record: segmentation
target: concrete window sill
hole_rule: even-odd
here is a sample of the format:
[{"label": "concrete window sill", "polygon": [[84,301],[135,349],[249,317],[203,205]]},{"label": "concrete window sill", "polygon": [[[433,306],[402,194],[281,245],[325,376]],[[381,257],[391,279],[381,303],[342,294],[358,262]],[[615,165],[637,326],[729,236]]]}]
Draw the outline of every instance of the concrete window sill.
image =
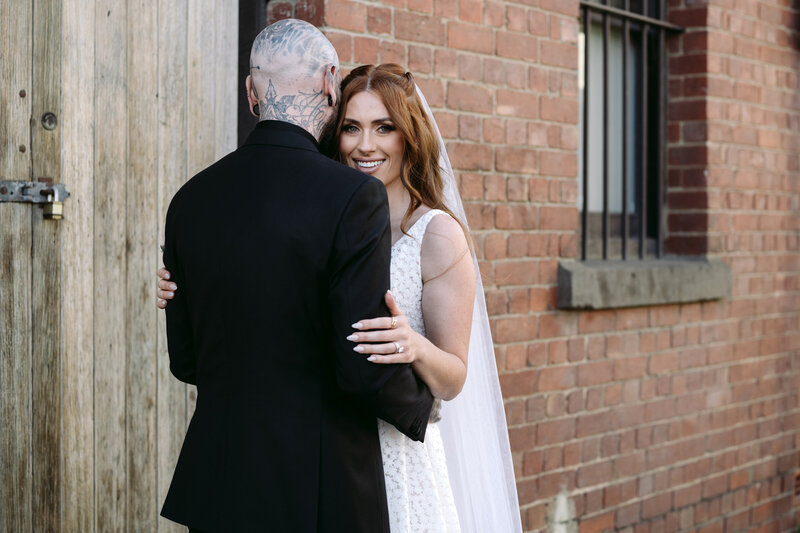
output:
[{"label": "concrete window sill", "polygon": [[560,261],[558,271],[558,308],[563,309],[602,309],[704,301],[727,298],[731,295],[732,277],[730,267],[720,260],[697,257],[674,257],[657,260],[607,261]]}]

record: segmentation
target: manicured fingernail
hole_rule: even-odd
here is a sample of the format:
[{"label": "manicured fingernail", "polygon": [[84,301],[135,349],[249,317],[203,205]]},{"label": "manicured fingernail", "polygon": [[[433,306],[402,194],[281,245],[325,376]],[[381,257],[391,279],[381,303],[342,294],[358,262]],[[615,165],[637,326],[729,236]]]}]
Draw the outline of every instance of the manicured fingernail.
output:
[{"label": "manicured fingernail", "polygon": [[358,335],[354,334],[352,334],[345,338],[348,340],[351,341],[357,341],[358,339]]},{"label": "manicured fingernail", "polygon": [[169,292],[168,295],[170,297],[174,297],[174,293],[173,292]]},{"label": "manicured fingernail", "polygon": [[354,347],[353,350],[359,353],[365,352],[363,347],[359,345],[359,346]]},{"label": "manicured fingernail", "polygon": [[367,358],[367,360],[371,362],[373,362],[377,360],[377,359],[374,355]]},{"label": "manicured fingernail", "polygon": [[170,279],[170,274],[168,273],[166,273],[164,277],[164,279]]},{"label": "manicured fingernail", "polygon": [[350,326],[355,329],[361,329],[363,325],[359,322],[355,323]]},{"label": "manicured fingernail", "polygon": [[177,289],[177,285],[175,284],[171,284],[170,287],[171,290],[173,291]]}]

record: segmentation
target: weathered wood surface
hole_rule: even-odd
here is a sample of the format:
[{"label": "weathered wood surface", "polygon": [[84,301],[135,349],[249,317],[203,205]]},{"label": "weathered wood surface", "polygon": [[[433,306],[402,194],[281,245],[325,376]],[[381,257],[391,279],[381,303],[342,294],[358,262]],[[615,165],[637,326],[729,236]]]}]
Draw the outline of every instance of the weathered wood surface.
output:
[{"label": "weathered wood surface", "polygon": [[[165,216],[171,198],[188,176],[187,161],[187,98],[188,81],[185,75],[188,63],[186,35],[173,29],[185,26],[188,0],[159,0],[158,50],[170,50],[170,54],[158,54],[158,127],[156,131],[158,142],[158,240],[153,249],[159,251],[156,266],[161,265],[161,254],[156,245],[163,242]],[[157,503],[161,504],[166,496],[188,422],[187,399],[186,387],[172,376],[169,369],[164,313],[159,312],[157,335],[157,444],[158,448],[157,469]],[[184,533],[185,529],[161,517],[158,523],[158,532]],[[155,287],[155,277],[150,277],[150,283]],[[151,269],[148,273],[153,274],[156,269]]]},{"label": "weathered wood surface", "polygon": [[157,3],[147,0],[128,2],[128,158],[126,220],[127,231],[126,262],[126,309],[127,395],[126,399],[127,423],[127,472],[128,488],[127,529],[133,531],[155,531],[158,516],[156,474],[157,457],[156,406],[157,391],[156,370],[156,298],[154,274],[159,258],[155,244],[158,237],[157,177],[158,79],[158,21]]},{"label": "weathered wood surface", "polygon": [[61,163],[62,181],[70,186],[71,196],[64,206],[64,218],[60,224],[62,235],[62,362],[61,366],[62,408],[62,531],[94,532],[95,515],[94,440],[94,312],[95,304],[94,283],[94,208],[95,110],[94,106],[95,52],[95,4],[84,0],[62,0],[62,109],[59,127],[61,134]]},{"label": "weathered wood surface", "polygon": [[[33,531],[60,531],[61,513],[61,420],[60,354],[61,342],[61,242],[60,221],[43,219],[41,208],[30,206],[33,242],[31,257],[32,263],[32,325],[31,332],[32,354],[32,450],[33,482],[32,513]],[[33,47],[31,109],[31,154],[33,178],[47,177],[59,182],[60,174],[60,128],[45,130],[40,119],[48,111],[60,118],[61,58],[61,4],[53,0],[33,3]]]},{"label": "weathered wood surface", "polygon": [[95,250],[94,287],[95,299],[94,322],[94,383],[95,427],[96,529],[105,532],[124,531],[128,500],[126,476],[126,334],[126,212],[127,166],[128,78],[128,16],[127,3],[114,0],[97,0],[95,7],[96,34],[95,69],[95,157],[94,246]]},{"label": "weathered wood surface", "polygon": [[[4,531],[31,531],[31,500],[32,482],[30,381],[31,377],[31,274],[30,253],[32,239],[30,205],[7,203],[0,206],[0,429],[3,438],[0,444],[0,528]],[[30,180],[29,128],[31,80],[30,62],[32,17],[30,3],[0,2],[0,130],[0,179]]]},{"label": "weathered wood surface", "polygon": [[[186,531],[159,516],[195,400],[195,392],[169,375],[163,314],[155,308],[155,269],[162,263],[158,245],[163,239],[163,220],[171,197],[188,177],[235,148],[237,5],[229,0],[176,1],[46,0],[0,4],[0,178],[27,179],[47,176],[66,184],[72,195],[65,202],[62,222],[43,220],[41,207],[24,204],[0,205],[0,438],[0,531]],[[44,131],[39,120],[46,110],[58,115],[57,129]]]},{"label": "weathered wood surface", "polygon": [[216,130],[215,151],[215,159],[219,159],[237,148],[237,118],[238,58],[238,3],[231,0],[216,0],[215,57],[216,64],[215,111],[215,126]]}]

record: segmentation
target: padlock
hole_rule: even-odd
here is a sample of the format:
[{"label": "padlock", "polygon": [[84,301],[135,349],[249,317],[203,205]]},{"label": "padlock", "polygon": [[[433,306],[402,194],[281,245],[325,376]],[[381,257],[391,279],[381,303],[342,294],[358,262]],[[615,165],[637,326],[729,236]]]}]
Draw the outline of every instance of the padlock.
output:
[{"label": "padlock", "polygon": [[45,219],[61,220],[63,215],[63,202],[58,201],[58,189],[54,189],[55,196],[48,193],[47,202],[43,207],[43,215]]}]

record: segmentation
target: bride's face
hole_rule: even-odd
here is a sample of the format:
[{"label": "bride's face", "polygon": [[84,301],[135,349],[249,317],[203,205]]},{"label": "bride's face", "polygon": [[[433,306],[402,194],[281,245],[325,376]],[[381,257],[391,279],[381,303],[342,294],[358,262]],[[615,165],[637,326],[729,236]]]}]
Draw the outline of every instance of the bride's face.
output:
[{"label": "bride's face", "polygon": [[378,178],[387,186],[399,178],[404,155],[404,138],[391,120],[389,113],[380,97],[372,92],[360,92],[351,97],[346,107],[340,133],[339,148],[348,165]]}]

